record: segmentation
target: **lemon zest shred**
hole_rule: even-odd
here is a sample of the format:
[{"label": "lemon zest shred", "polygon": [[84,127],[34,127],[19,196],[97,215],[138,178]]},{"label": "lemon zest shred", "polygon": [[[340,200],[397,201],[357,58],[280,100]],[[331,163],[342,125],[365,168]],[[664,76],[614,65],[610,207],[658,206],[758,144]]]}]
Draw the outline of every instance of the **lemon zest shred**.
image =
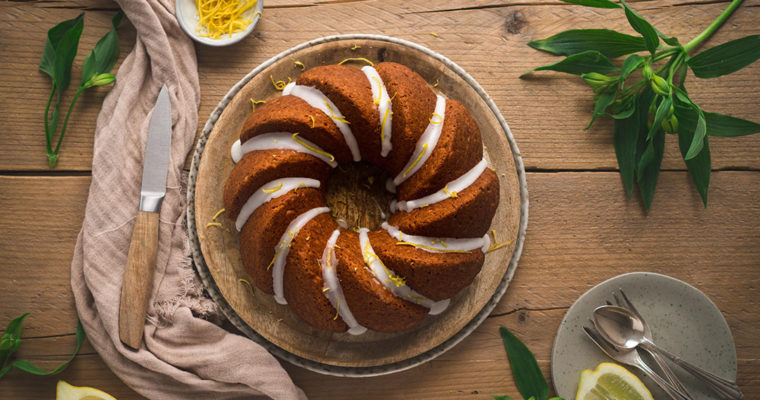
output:
[{"label": "lemon zest shred", "polygon": [[345,117],[339,117],[334,114],[334,112],[327,99],[322,100],[327,107],[330,112],[330,117],[336,120],[347,124],[350,125],[350,122],[345,119]]},{"label": "lemon zest shred", "polygon": [[280,181],[278,186],[274,188],[270,189],[262,189],[262,192],[267,193],[273,193],[279,191],[281,188],[282,190],[283,185],[282,181]]},{"label": "lemon zest shred", "polygon": [[256,100],[252,98],[250,98],[250,100],[252,107],[252,112],[255,111],[257,105],[259,104],[263,104],[267,101],[261,100]]},{"label": "lemon zest shred", "polygon": [[302,187],[306,187],[306,184],[303,182],[299,183],[293,190],[295,192],[297,192],[298,189]]},{"label": "lemon zest shred", "polygon": [[449,185],[447,184],[446,184],[443,189],[443,192],[452,198],[457,198],[458,196],[458,192],[456,191],[449,191],[447,187]]},{"label": "lemon zest shred", "polygon": [[471,253],[471,251],[462,250],[442,249],[437,248],[429,246],[403,241],[397,241],[395,245],[402,245],[429,250],[436,252],[457,253],[465,253],[463,254]]},{"label": "lemon zest shred", "polygon": [[315,119],[313,115],[309,115],[310,118],[312,123],[311,126],[311,128],[314,128],[315,126]]},{"label": "lemon zest shred", "polygon": [[514,240],[504,241],[506,242],[498,243],[496,236],[496,234],[495,229],[491,229],[491,235],[493,238],[493,245],[492,245],[487,249],[486,254],[504,247],[514,242]]},{"label": "lemon zest shred", "polygon": [[213,226],[221,228],[223,227],[221,223],[217,222],[210,222],[206,224],[206,227],[210,227]]},{"label": "lemon zest shred", "polygon": [[220,215],[226,211],[226,210],[227,209],[223,208],[216,212],[212,218],[212,220],[216,220]]},{"label": "lemon zest shred", "polygon": [[440,243],[443,247],[447,248],[448,247],[446,243],[441,239],[435,239],[430,243],[434,245],[436,242]]},{"label": "lemon zest shred", "polygon": [[340,300],[341,300],[339,296],[336,308],[336,313],[333,319],[333,320],[337,320],[337,319],[339,315],[340,305],[341,305]]},{"label": "lemon zest shred", "polygon": [[280,247],[281,247],[279,251],[277,251],[272,259],[268,265],[266,270],[269,271],[270,269],[273,265],[278,256],[281,254],[284,249],[281,245]]},{"label": "lemon zest shred", "polygon": [[292,82],[292,78],[288,77],[288,82],[282,81],[284,80],[279,80],[275,81],[272,75],[270,73],[270,80],[276,90],[281,91],[290,83]]},{"label": "lemon zest shred", "polygon": [[381,124],[381,142],[383,142],[385,141],[384,137],[384,130],[386,121],[389,114],[391,110],[390,108],[386,108]]},{"label": "lemon zest shred", "polygon": [[430,35],[435,37],[437,38],[441,37],[435,32],[430,32]]},{"label": "lemon zest shred", "polygon": [[378,91],[378,93],[377,97],[373,99],[375,105],[380,105],[382,96],[382,86],[381,82],[378,77],[374,75],[370,77],[377,83]]},{"label": "lemon zest shred", "polygon": [[435,83],[432,85],[434,88],[438,87],[439,83],[439,79],[436,79]]},{"label": "lemon zest shred", "polygon": [[330,288],[328,287],[324,287],[322,291],[322,293],[324,293],[330,290]]},{"label": "lemon zest shred", "polygon": [[363,57],[354,57],[350,58],[347,58],[338,63],[338,65],[341,65],[347,62],[357,61],[358,62],[365,62],[371,66],[374,67],[374,63],[368,59]]},{"label": "lemon zest shred", "polygon": [[419,206],[419,208],[424,208],[430,206],[430,204],[426,204]]},{"label": "lemon zest shred", "polygon": [[249,287],[252,296],[254,296],[255,295],[253,286],[252,285],[249,281],[243,278],[239,278],[239,282],[242,283],[243,283]]},{"label": "lemon zest shred", "polygon": [[319,154],[321,154],[329,158],[330,162],[334,162],[335,161],[335,157],[331,154],[315,147],[310,145],[301,139],[297,137],[300,134],[297,132],[292,135],[293,140],[308,149]]},{"label": "lemon zest shred", "polygon": [[294,66],[299,68],[302,70],[300,71],[304,71],[306,68],[305,64],[300,61],[295,61],[294,64]]},{"label": "lemon zest shred", "polygon": [[[439,114],[434,112],[429,120],[430,123],[433,124],[441,124],[443,121],[443,117]],[[438,117],[438,119],[434,121],[434,117]]]},{"label": "lemon zest shred", "polygon": [[354,51],[361,48],[361,46],[355,44],[349,49],[353,51]]},{"label": "lemon zest shred", "polygon": [[414,161],[405,171],[402,177],[406,177],[411,170],[418,164],[422,157],[426,152],[428,148],[428,143],[424,143],[426,144],[423,144],[423,150],[417,157]]},{"label": "lemon zest shred", "polygon": [[276,322],[279,323],[281,323],[283,320],[283,318],[278,318]]}]

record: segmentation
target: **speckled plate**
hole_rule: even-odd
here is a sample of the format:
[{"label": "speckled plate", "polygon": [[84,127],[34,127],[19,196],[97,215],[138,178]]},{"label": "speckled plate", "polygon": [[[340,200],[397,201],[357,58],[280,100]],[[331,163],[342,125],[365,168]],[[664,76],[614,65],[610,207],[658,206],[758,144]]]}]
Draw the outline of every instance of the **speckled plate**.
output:
[{"label": "speckled plate", "polygon": [[[702,292],[690,285],[674,278],[656,273],[634,272],[617,276],[601,283],[582,295],[570,308],[562,321],[555,339],[552,355],[552,378],[558,396],[568,399],[575,399],[580,372],[584,369],[594,369],[599,363],[611,361],[586,335],[581,327],[589,321],[594,309],[612,298],[613,291],[622,288],[631,301],[645,318],[652,330],[654,342],[698,366],[727,379],[735,380],[737,371],[737,360],[732,334],[721,312]],[[681,369],[671,364],[672,368],[696,400],[716,398],[709,388]],[[655,383],[636,371],[632,371],[639,376],[650,390],[656,400],[669,398]],[[650,360],[650,364],[656,370],[656,365]]]},{"label": "speckled plate", "polygon": [[[528,215],[528,200],[524,167],[515,140],[497,107],[480,85],[460,67],[445,57],[414,43],[386,36],[350,34],[319,38],[287,50],[258,66],[233,86],[209,117],[199,138],[192,164],[188,189],[188,226],[196,268],[210,295],[233,324],[249,337],[280,358],[317,372],[342,376],[369,376],[386,374],[412,368],[436,357],[456,345],[482,323],[504,294],[515,271],[524,241]],[[238,233],[227,216],[214,217],[223,206],[222,187],[233,166],[229,151],[251,109],[250,99],[271,99],[280,95],[273,87],[272,79],[296,79],[300,72],[299,63],[309,66],[334,64],[350,58],[354,63],[365,58],[375,61],[395,61],[413,68],[440,93],[460,101],[469,109],[480,128],[484,146],[484,155],[499,176],[501,200],[492,224],[499,241],[508,241],[504,247],[487,255],[483,268],[472,284],[453,297],[449,308],[440,315],[427,317],[421,323],[406,331],[390,333],[370,332],[358,336],[316,330],[300,320],[289,307],[279,305],[263,291],[253,291],[239,280],[248,278],[240,258]],[[215,227],[210,221],[221,223]]]}]

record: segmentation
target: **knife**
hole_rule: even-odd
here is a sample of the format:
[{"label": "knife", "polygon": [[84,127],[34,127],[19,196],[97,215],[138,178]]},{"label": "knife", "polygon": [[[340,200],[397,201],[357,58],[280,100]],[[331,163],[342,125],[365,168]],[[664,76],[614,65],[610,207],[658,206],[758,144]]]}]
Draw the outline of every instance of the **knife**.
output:
[{"label": "knife", "polygon": [[172,125],[171,118],[171,103],[167,86],[164,84],[160,91],[150,120],[143,167],[140,203],[128,253],[122,288],[119,315],[119,335],[122,342],[133,349],[138,349],[141,345],[148,303],[151,293],[158,246],[159,216],[160,205],[165,195],[171,140]]}]

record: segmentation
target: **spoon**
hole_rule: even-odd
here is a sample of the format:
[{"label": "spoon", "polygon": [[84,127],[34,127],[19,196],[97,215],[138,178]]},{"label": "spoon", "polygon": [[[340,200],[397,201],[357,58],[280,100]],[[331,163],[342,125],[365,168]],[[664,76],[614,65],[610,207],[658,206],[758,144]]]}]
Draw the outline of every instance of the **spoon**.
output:
[{"label": "spoon", "polygon": [[735,383],[704,370],[684,360],[672,353],[659,347],[645,337],[644,326],[642,321],[625,308],[607,305],[599,307],[594,311],[594,322],[598,329],[600,334],[614,346],[623,349],[633,349],[640,347],[651,352],[656,352],[669,359],[682,368],[696,377],[704,381],[717,393],[721,395],[721,399],[736,400],[744,399],[743,395]]}]

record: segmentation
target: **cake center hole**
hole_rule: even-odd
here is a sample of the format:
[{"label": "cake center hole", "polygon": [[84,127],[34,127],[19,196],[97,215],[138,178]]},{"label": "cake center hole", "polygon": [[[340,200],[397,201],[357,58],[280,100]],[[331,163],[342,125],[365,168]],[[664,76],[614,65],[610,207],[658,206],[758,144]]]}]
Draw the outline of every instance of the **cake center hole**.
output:
[{"label": "cake center hole", "polygon": [[331,210],[332,216],[342,225],[341,219],[345,222],[348,229],[361,228],[376,229],[390,216],[389,205],[394,196],[385,189],[386,180],[390,177],[381,168],[365,162],[361,162],[348,165],[340,165],[332,171],[327,183],[326,192],[327,205]]}]

